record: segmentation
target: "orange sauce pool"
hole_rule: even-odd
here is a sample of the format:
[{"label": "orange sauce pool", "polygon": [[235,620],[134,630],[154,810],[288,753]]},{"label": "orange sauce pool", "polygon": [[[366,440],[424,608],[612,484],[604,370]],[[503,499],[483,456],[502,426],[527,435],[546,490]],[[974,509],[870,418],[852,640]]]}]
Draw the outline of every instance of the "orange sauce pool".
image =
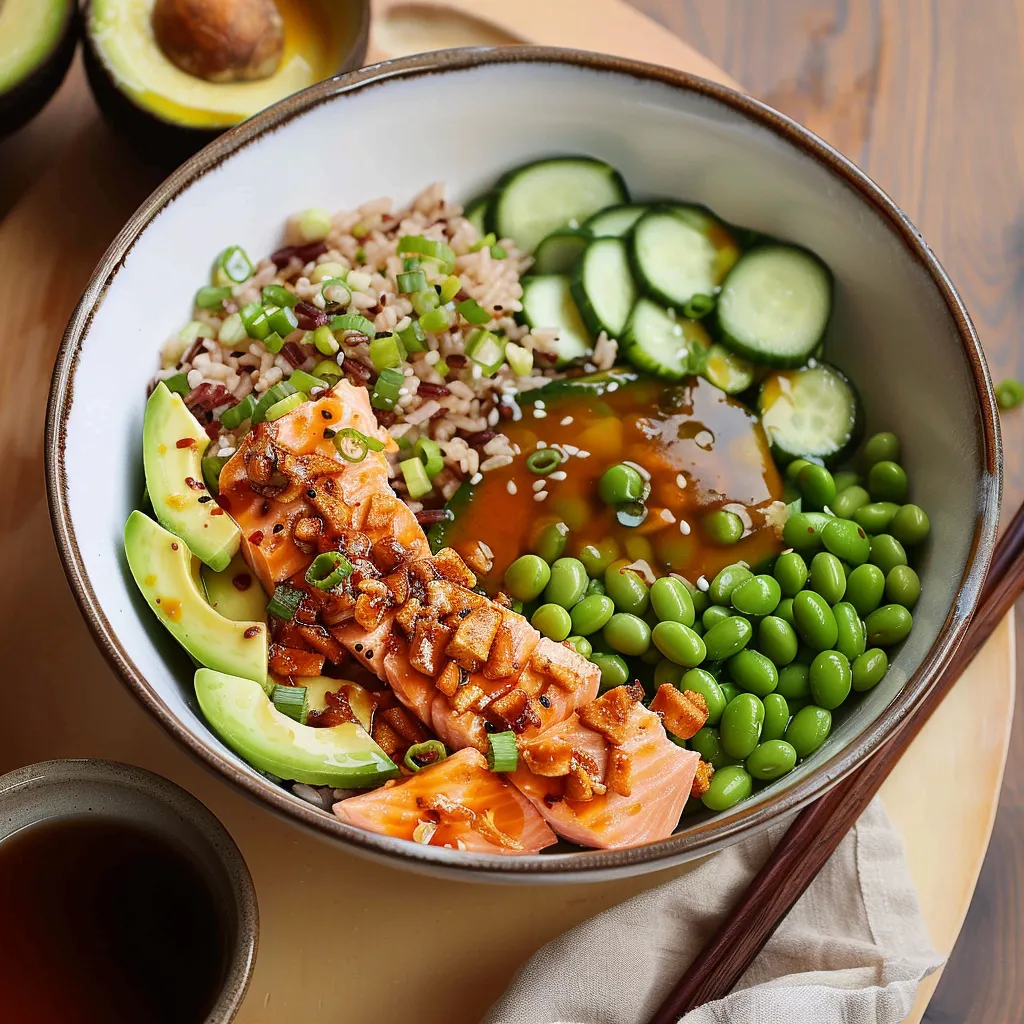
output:
[{"label": "orange sauce pool", "polygon": [[[724,566],[742,559],[754,567],[783,548],[765,513],[782,496],[782,483],[757,415],[703,379],[693,378],[679,385],[649,379],[620,385],[600,396],[567,387],[563,395],[546,398],[543,408],[524,404],[522,419],[506,424],[504,432],[520,452],[510,466],[490,471],[470,490],[468,500],[452,499],[455,518],[443,531],[444,542],[455,547],[483,539],[494,552],[494,569],[482,582],[489,589],[497,588],[509,563],[530,549],[539,532],[551,523],[565,523],[570,530],[564,554],[576,556],[584,546],[614,539],[623,557],[646,560],[657,574],[674,571],[693,581],[703,574],[709,579]],[[631,462],[651,476],[647,519],[638,527],[623,526],[598,495],[598,480],[605,469],[619,462]],[[741,541],[730,546],[712,542],[701,525],[706,514],[721,507],[737,513],[746,526]],[[539,445],[559,448],[568,455],[552,478],[535,475],[527,466],[527,458]],[[538,500],[536,486],[542,479],[548,497]]]}]

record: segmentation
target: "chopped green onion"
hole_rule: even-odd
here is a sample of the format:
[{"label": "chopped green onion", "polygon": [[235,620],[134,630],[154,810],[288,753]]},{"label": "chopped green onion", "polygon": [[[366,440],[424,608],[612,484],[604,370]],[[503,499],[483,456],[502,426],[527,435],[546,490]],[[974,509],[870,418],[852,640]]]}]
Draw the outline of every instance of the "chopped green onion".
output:
[{"label": "chopped green onion", "polygon": [[244,249],[237,245],[233,245],[223,250],[215,260],[214,269],[222,271],[227,279],[235,283],[243,283],[251,277],[254,271],[252,263]]},{"label": "chopped green onion", "polygon": [[440,304],[440,298],[435,290],[429,288],[415,293],[411,297],[413,308],[417,315],[421,316],[426,313],[437,308]]},{"label": "chopped green onion", "polygon": [[353,572],[353,567],[350,561],[338,551],[327,551],[318,555],[309,566],[305,575],[306,582],[322,590],[328,590],[336,586]]},{"label": "chopped green onion", "polygon": [[373,408],[382,411],[392,411],[398,399],[400,391],[404,385],[404,376],[401,371],[390,367],[382,370],[374,386],[371,398],[371,404]]},{"label": "chopped green onion", "polygon": [[270,422],[283,417],[292,411],[304,402],[308,400],[308,396],[304,393],[300,391],[287,397],[276,403],[266,410],[265,417],[265,421]]},{"label": "chopped green onion", "polygon": [[270,333],[263,339],[263,343],[266,349],[273,354],[279,353],[282,349],[284,345],[284,340],[280,334],[276,331]]},{"label": "chopped green onion", "polygon": [[377,452],[382,451],[385,447],[383,443],[377,439],[370,437],[354,428],[344,428],[336,433],[334,437],[334,444],[341,457],[347,461],[353,463],[363,462],[369,450]]},{"label": "chopped green onion", "polygon": [[367,260],[367,255],[364,248],[360,247],[355,251],[354,257],[357,264],[365,265]]},{"label": "chopped green onion", "polygon": [[326,358],[315,365],[312,371],[313,376],[318,378],[324,380],[329,387],[334,385],[341,379],[342,375],[341,371],[337,363]]},{"label": "chopped green onion", "polygon": [[352,291],[367,292],[370,290],[372,282],[372,275],[364,271],[356,271],[352,270],[346,276],[346,282],[348,286]]},{"label": "chopped green onion", "polygon": [[269,306],[293,308],[298,302],[300,297],[284,286],[276,284],[270,284],[262,287],[261,296],[264,305]]},{"label": "chopped green onion", "polygon": [[408,438],[402,435],[394,439],[400,450],[405,451],[410,450],[413,446],[412,442]]},{"label": "chopped green onion", "polygon": [[534,359],[532,351],[512,342],[507,342],[505,352],[506,358],[514,374],[519,377],[529,376],[532,371]]},{"label": "chopped green onion", "polygon": [[490,250],[491,255],[494,259],[501,260],[507,258],[507,252],[501,245],[491,245]]},{"label": "chopped green onion", "polygon": [[420,270],[415,270],[398,274],[397,279],[398,292],[405,294],[409,294],[425,290],[428,286],[426,275]]},{"label": "chopped green onion", "polygon": [[297,316],[290,307],[284,306],[280,307],[266,307],[267,320],[271,330],[285,337],[298,328]]},{"label": "chopped green onion", "polygon": [[996,388],[996,397],[999,408],[1005,410],[1012,410],[1024,402],[1024,384],[1012,378],[1006,378]]},{"label": "chopped green onion", "polygon": [[270,329],[264,309],[260,304],[255,302],[245,305],[240,312],[240,316],[247,335],[251,338],[258,340],[265,340],[270,333]]},{"label": "chopped green onion", "polygon": [[369,346],[369,353],[371,361],[378,372],[389,367],[397,367],[401,365],[405,357],[405,351],[401,341],[396,334],[384,334],[373,339]]},{"label": "chopped green onion", "polygon": [[307,687],[275,684],[271,696],[272,701],[276,710],[301,724],[305,725],[308,719],[308,698]]},{"label": "chopped green onion", "polygon": [[304,591],[291,585],[282,583],[276,585],[272,596],[267,606],[268,613],[280,619],[291,622],[304,596]]},{"label": "chopped green onion", "polygon": [[167,378],[163,381],[164,385],[174,394],[187,395],[192,390],[189,386],[186,373],[182,372]]},{"label": "chopped green onion", "polygon": [[405,257],[403,260],[403,272],[410,272],[420,269],[421,265],[421,261],[414,257]]},{"label": "chopped green onion", "polygon": [[537,449],[528,455],[526,461],[527,468],[533,473],[539,475],[547,475],[555,471],[562,463],[563,459],[562,455],[557,449],[549,448]]},{"label": "chopped green onion", "polygon": [[195,297],[195,306],[206,309],[215,309],[221,307],[224,301],[232,297],[232,288],[228,286],[204,286],[197,290]]},{"label": "chopped green onion", "polygon": [[467,356],[475,362],[487,376],[493,375],[505,361],[505,353],[507,341],[504,337],[478,327],[471,331],[466,340],[465,349]]},{"label": "chopped green onion", "polygon": [[495,245],[497,241],[496,235],[492,232],[488,232],[471,247],[471,251],[476,252],[486,247],[489,248]]},{"label": "chopped green onion", "polygon": [[416,500],[431,492],[432,486],[424,465],[420,458],[416,457],[401,461],[399,465],[404,477],[409,495],[412,499]]},{"label": "chopped green onion", "polygon": [[518,751],[515,734],[511,731],[491,734],[488,736],[489,746],[487,757],[488,765],[493,772],[512,772],[517,768],[518,760]]},{"label": "chopped green onion", "polygon": [[297,393],[297,389],[288,381],[280,381],[267,390],[257,401],[250,417],[253,426],[264,422],[268,410],[277,403],[290,396]]},{"label": "chopped green onion", "polygon": [[205,338],[212,338],[215,334],[214,330],[208,325],[198,320],[194,320],[189,322],[178,334],[179,339],[191,343],[200,337]]},{"label": "chopped green onion", "polygon": [[339,278],[331,278],[324,281],[321,288],[321,294],[328,307],[348,305],[351,300],[352,294],[346,283]]},{"label": "chopped green onion", "polygon": [[442,303],[446,303],[453,300],[462,287],[460,279],[454,275],[450,275],[441,282],[440,289],[440,298]]},{"label": "chopped green onion", "polygon": [[416,442],[414,448],[414,454],[423,461],[427,476],[432,480],[444,469],[444,457],[437,442],[429,438],[421,437]]},{"label": "chopped green onion", "polygon": [[321,326],[314,331],[312,337],[313,344],[317,351],[324,355],[332,355],[336,353],[340,350],[340,344],[328,326]]},{"label": "chopped green onion", "polygon": [[232,346],[239,344],[247,339],[247,332],[240,315],[237,311],[225,318],[219,329],[217,337],[222,344]]},{"label": "chopped green onion", "polygon": [[333,318],[329,325],[331,332],[348,331],[355,331],[364,335],[371,339],[375,336],[376,331],[373,322],[360,314],[343,314]]},{"label": "chopped green onion", "polygon": [[406,350],[407,353],[421,352],[425,350],[425,332],[420,324],[416,321],[412,321],[408,326],[396,332]]},{"label": "chopped green onion", "polygon": [[343,264],[333,261],[329,261],[316,266],[310,276],[311,283],[321,283],[330,278],[336,278],[343,279],[346,272],[346,269]]},{"label": "chopped green onion", "polygon": [[316,375],[312,375],[302,370],[297,369],[292,372],[288,379],[291,384],[298,389],[308,393],[315,388],[320,388],[325,389],[329,386],[326,381]]},{"label": "chopped green onion", "polygon": [[647,519],[648,511],[647,506],[639,501],[623,503],[617,507],[615,515],[620,525],[631,528],[639,527]]},{"label": "chopped green onion", "polygon": [[332,225],[330,212],[323,208],[314,207],[306,210],[299,214],[296,225],[304,243],[309,243],[321,241],[329,234]]},{"label": "chopped green onion", "polygon": [[409,747],[404,757],[404,764],[411,771],[415,773],[422,769],[441,762],[447,758],[448,753],[443,743],[438,740],[428,740],[413,745]]},{"label": "chopped green onion", "polygon": [[397,252],[401,255],[413,255],[422,258],[435,259],[445,274],[450,274],[454,268],[455,260],[455,254],[451,247],[443,242],[433,240],[418,236],[405,236],[399,239],[397,246]]},{"label": "chopped green onion", "polygon": [[204,481],[210,493],[216,496],[219,492],[218,484],[220,473],[224,465],[229,461],[229,457],[216,455],[204,457],[201,462],[201,468]]},{"label": "chopped green onion", "polygon": [[446,360],[442,358],[434,366],[435,372],[443,379],[447,378],[451,371],[450,367]]},{"label": "chopped green onion", "polygon": [[233,430],[246,420],[250,419],[257,404],[257,400],[254,394],[250,393],[236,405],[228,409],[220,416],[221,426],[228,430]]},{"label": "chopped green onion", "polygon": [[452,326],[455,318],[453,312],[446,306],[442,306],[424,313],[419,319],[419,323],[424,330],[431,333],[440,333]]},{"label": "chopped green onion", "polygon": [[472,297],[456,304],[456,311],[469,323],[475,325],[480,325],[488,323],[492,318],[491,314],[477,303]]},{"label": "chopped green onion", "polygon": [[682,312],[685,318],[694,320],[698,320],[710,313],[715,307],[716,301],[713,297],[705,294],[698,293],[694,295],[683,305]]}]

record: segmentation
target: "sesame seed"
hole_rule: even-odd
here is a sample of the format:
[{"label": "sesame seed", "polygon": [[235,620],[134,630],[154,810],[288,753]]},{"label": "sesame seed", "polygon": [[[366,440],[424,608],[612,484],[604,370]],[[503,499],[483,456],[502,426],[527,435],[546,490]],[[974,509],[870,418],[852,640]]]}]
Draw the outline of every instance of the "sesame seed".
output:
[{"label": "sesame seed", "polygon": [[543,449],[547,447],[547,442],[539,439],[536,443],[536,447],[538,450]]},{"label": "sesame seed", "polygon": [[483,475],[477,471],[470,479],[470,483],[474,485],[480,483],[483,478]]},{"label": "sesame seed", "polygon": [[399,389],[399,395],[402,396],[407,396],[409,393],[408,389],[403,387]]},{"label": "sesame seed", "polygon": [[564,471],[558,470],[548,475],[548,479],[557,481],[561,481],[565,480],[567,475]]},{"label": "sesame seed", "polygon": [[500,416],[497,408],[493,408],[487,416],[487,422],[489,426],[494,426],[498,423]]},{"label": "sesame seed", "polygon": [[696,584],[698,589],[703,592],[707,592],[710,588],[710,584],[705,576],[701,575],[698,579]]},{"label": "sesame seed", "polygon": [[511,495],[515,495],[518,489],[516,484],[514,480],[509,480],[506,485],[508,493]]},{"label": "sesame seed", "polygon": [[534,407],[540,409],[545,409],[545,401],[537,399],[534,403]]},{"label": "sesame seed", "polygon": [[549,492],[545,491],[540,491],[534,494],[534,500],[539,502],[545,500],[548,496]]},{"label": "sesame seed", "polygon": [[625,461],[623,464],[635,469],[645,481],[650,481],[650,473],[643,467],[637,463],[630,461]]},{"label": "sesame seed", "polygon": [[619,386],[617,382],[610,382],[606,387],[606,393],[611,393],[617,390]]},{"label": "sesame seed", "polygon": [[566,444],[561,447],[567,456],[571,456],[575,455],[579,452],[580,448],[570,444]]},{"label": "sesame seed", "polygon": [[533,417],[539,419],[546,418],[547,414],[543,409],[539,409],[535,408],[533,412]]},{"label": "sesame seed", "polygon": [[589,458],[591,453],[584,450],[580,449],[575,452],[577,458],[583,459]]},{"label": "sesame seed", "polygon": [[532,488],[534,492],[538,492],[542,490],[546,487],[546,479],[539,479],[533,483]]},{"label": "sesame seed", "polygon": [[677,486],[681,489],[685,489],[687,485],[687,480],[685,475],[681,471],[676,477],[676,482]]},{"label": "sesame seed", "polygon": [[220,457],[229,457],[235,454],[236,450],[234,447],[226,447],[221,449],[216,453]]},{"label": "sesame seed", "polygon": [[680,532],[685,536],[690,534],[691,530],[689,523],[685,520],[680,520],[679,523]]},{"label": "sesame seed", "polygon": [[573,423],[573,418],[571,415],[565,417],[560,421],[560,425],[565,426],[569,425]]},{"label": "sesame seed", "polygon": [[668,509],[661,509],[661,517],[666,523],[670,525],[676,521],[673,513]]}]

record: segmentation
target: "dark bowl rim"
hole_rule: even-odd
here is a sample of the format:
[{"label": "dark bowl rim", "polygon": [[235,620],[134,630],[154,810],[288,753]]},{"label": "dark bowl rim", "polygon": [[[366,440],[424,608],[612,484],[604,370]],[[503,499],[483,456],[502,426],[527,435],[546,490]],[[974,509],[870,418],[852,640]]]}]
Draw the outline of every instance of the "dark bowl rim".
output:
[{"label": "dark bowl rim", "polygon": [[[52,529],[68,582],[98,646],[130,691],[193,756],[262,804],[323,836],[341,840],[358,853],[462,879],[540,882],[589,881],[662,869],[716,851],[806,805],[850,773],[897,731],[936,683],[940,671],[960,643],[977,604],[995,544],[1001,489],[1001,449],[998,416],[991,380],[977,333],[953,284],[918,231],[894,201],[861,170],[818,137],[778,111],[729,87],[671,68],[581,50],[536,46],[511,46],[446,50],[387,61],[318,83],[229,130],[189,160],[160,185],[136,211],[103,256],[70,319],[55,364],[47,412],[45,447],[47,489]],[[359,830],[306,803],[270,781],[242,771],[229,762],[214,735],[205,743],[191,736],[137,668],[110,626],[84,569],[67,503],[64,442],[79,349],[95,312],[143,228],[189,186],[256,139],[340,95],[391,81],[466,70],[483,65],[555,64],[660,83],[719,103],[791,144],[849,186],[889,226],[938,291],[960,339],[975,385],[982,450],[979,504],[970,554],[952,607],[927,655],[892,702],[851,742],[824,761],[805,778],[754,804],[745,804],[666,839],[640,847],[517,857],[469,853],[427,847]]]}]

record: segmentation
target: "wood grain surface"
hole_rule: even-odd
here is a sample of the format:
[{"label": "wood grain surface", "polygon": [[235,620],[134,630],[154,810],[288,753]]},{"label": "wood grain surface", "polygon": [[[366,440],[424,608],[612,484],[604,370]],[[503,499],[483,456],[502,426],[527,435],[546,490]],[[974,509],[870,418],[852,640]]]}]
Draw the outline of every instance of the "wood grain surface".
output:
[{"label": "wood grain surface", "polygon": [[[995,378],[1024,376],[1024,191],[1021,180],[1024,167],[1024,68],[1021,57],[1024,20],[1023,0],[988,0],[975,4],[951,0],[640,0],[630,2],[687,40],[755,95],[801,121],[852,158],[896,199],[924,234],[955,281],[976,324]],[[1024,1021],[1024,803],[1024,704],[1018,702],[1003,790],[991,845],[970,911],[953,954],[923,1020],[931,1023]],[[1004,518],[1024,499],[1024,411],[1003,416],[1005,461]],[[1024,637],[1024,617],[1018,616],[1018,638]]]}]

